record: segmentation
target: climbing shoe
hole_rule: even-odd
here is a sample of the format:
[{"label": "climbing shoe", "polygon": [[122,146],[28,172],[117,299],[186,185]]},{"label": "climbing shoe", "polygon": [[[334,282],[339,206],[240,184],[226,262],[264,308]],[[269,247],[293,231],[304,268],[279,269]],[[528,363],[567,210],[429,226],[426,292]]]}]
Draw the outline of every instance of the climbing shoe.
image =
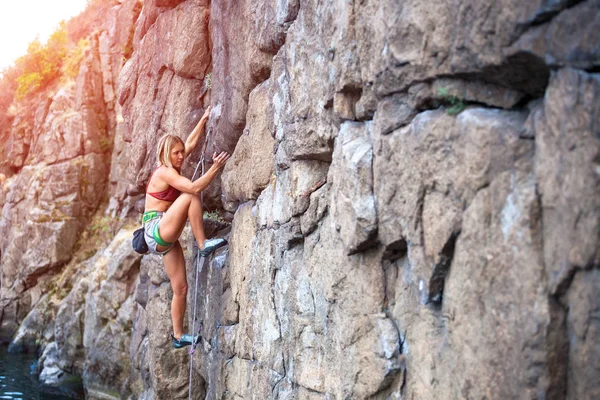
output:
[{"label": "climbing shoe", "polygon": [[183,334],[180,339],[176,339],[172,333],[171,335],[172,343],[173,347],[177,349],[197,343],[199,339],[200,335]]},{"label": "climbing shoe", "polygon": [[209,239],[204,242],[204,249],[200,250],[200,254],[203,258],[204,257],[210,254],[220,247],[221,247],[228,243],[225,239],[221,238],[212,238],[214,239]]}]

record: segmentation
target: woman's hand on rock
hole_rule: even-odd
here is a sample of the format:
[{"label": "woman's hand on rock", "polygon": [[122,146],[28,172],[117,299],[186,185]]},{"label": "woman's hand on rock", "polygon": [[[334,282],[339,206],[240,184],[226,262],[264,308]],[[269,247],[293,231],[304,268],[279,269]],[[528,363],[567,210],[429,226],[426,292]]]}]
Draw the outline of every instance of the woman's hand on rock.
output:
[{"label": "woman's hand on rock", "polygon": [[219,154],[215,153],[213,153],[213,167],[217,169],[217,170],[222,169],[225,165],[226,161],[232,156],[230,154],[226,152],[222,152]]},{"label": "woman's hand on rock", "polygon": [[211,108],[210,104],[206,109],[202,117],[201,116],[201,120],[208,120]]}]

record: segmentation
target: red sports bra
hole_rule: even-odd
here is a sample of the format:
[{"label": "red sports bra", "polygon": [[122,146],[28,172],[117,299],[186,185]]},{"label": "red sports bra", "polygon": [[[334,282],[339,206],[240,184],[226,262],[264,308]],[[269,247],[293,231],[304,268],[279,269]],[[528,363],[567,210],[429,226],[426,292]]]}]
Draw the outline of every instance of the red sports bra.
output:
[{"label": "red sports bra", "polygon": [[[180,191],[171,186],[169,186],[166,190],[159,192],[147,192],[147,194],[159,200],[171,202],[173,202],[178,198],[181,193]],[[148,190],[149,183],[154,173],[158,168],[153,172],[148,182],[147,188]]]}]

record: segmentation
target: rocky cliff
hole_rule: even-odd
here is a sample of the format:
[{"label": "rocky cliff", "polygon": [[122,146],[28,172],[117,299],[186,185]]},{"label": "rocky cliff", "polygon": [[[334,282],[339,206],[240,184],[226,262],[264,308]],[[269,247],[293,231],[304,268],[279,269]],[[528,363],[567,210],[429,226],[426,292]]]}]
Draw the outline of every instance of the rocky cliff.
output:
[{"label": "rocky cliff", "polygon": [[[12,334],[20,326],[12,345],[31,343],[45,326],[43,365],[48,377],[67,372],[83,375],[89,397],[115,396],[145,399],[186,398],[191,388],[193,398],[380,399],[591,399],[600,397],[600,302],[597,295],[600,284],[600,75],[600,1],[416,1],[270,1],[146,0],[138,18],[134,2],[123,1],[112,13],[134,23],[133,56],[122,66],[105,61],[119,39],[118,28],[102,31],[70,98],[65,88],[40,108],[35,137],[73,136],[81,146],[19,146],[30,149],[6,197],[2,220],[2,329]],[[188,320],[190,328],[201,322],[202,343],[193,355],[190,374],[188,353],[169,348],[171,287],[159,257],[133,255],[128,245],[128,227],[116,234],[110,244],[82,262],[71,253],[83,223],[98,207],[121,219],[140,210],[143,189],[154,164],[157,139],[166,131],[186,136],[208,104],[212,106],[205,153],[221,150],[234,152],[220,179],[203,194],[206,207],[219,209],[228,223],[212,223],[210,229],[230,242],[209,259],[198,259],[187,232]],[[115,139],[112,157],[103,158],[95,146],[104,133]],[[190,177],[202,154],[197,149],[183,169]],[[13,138],[27,137],[15,119]],[[111,201],[100,206],[98,193],[108,192]]]},{"label": "rocky cliff", "polygon": [[11,350],[40,350],[40,379],[50,385],[69,386],[75,376],[83,376],[88,392],[92,393],[95,386],[131,393],[128,379],[130,363],[127,353],[135,305],[132,296],[139,271],[139,258],[132,255],[129,238],[132,230],[130,226],[121,231],[127,212],[127,200],[117,208],[109,198],[116,197],[120,177],[112,159],[118,157],[122,149],[115,139],[121,135],[121,109],[116,100],[118,78],[133,38],[133,29],[142,5],[138,0],[130,0],[99,7],[103,14],[94,16],[96,25],[86,26],[89,20],[72,22],[81,29],[73,34],[87,36],[89,43],[75,81],[66,80],[37,95],[37,101],[16,101],[7,141],[3,143],[3,168],[12,172],[0,197],[3,206],[1,220],[0,342],[11,340]]}]

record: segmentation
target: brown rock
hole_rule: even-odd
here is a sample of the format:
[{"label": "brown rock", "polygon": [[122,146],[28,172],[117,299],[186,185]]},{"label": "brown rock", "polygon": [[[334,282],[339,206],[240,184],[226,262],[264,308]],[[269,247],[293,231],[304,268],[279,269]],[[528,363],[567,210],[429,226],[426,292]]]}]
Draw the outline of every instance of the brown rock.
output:
[{"label": "brown rock", "polygon": [[[2,273],[5,278],[3,287],[10,287],[18,282],[33,280],[35,283],[36,276],[69,260],[79,232],[80,226],[79,218],[85,218],[94,211],[99,199],[95,194],[95,190],[103,187],[105,177],[101,158],[94,153],[68,162],[46,166],[27,167],[23,174],[20,174],[9,192],[8,201],[4,208],[4,213],[8,218],[3,218],[1,228],[4,233]],[[24,226],[21,230],[12,227]]]},{"label": "brown rock", "polygon": [[155,0],[155,5],[158,7],[174,7],[186,0]]},{"label": "brown rock", "polygon": [[[217,134],[208,150],[211,155],[213,150],[232,150],[238,138],[242,133],[246,117],[249,93],[260,82],[266,79],[269,75],[273,52],[267,53],[260,49],[257,41],[263,42],[263,48],[271,48],[269,34],[263,29],[271,29],[271,24],[259,23],[255,26],[253,18],[256,11],[257,19],[268,21],[275,17],[275,9],[268,5],[263,6],[263,10],[255,10],[254,4],[250,2],[228,2],[215,4],[211,9],[211,19],[213,47],[212,105],[219,112],[214,114],[215,119],[210,122]],[[293,19],[293,11],[288,11],[296,2],[280,2],[282,15],[290,15],[289,19]],[[281,40],[277,31],[272,31],[276,42]],[[260,11],[268,13],[260,15]],[[237,21],[231,25],[230,21]]]},{"label": "brown rock", "polygon": [[306,236],[314,230],[319,222],[325,215],[328,210],[330,197],[330,186],[326,184],[310,194],[310,203],[308,209],[300,216],[302,234]]},{"label": "brown rock", "polygon": [[[269,77],[273,56],[282,44],[287,28],[295,18],[300,3],[294,0],[287,1],[256,3],[245,1],[227,1],[213,4],[210,15],[211,37],[213,44],[212,87],[211,102],[213,109],[208,129],[215,131],[207,149],[207,155],[217,151],[233,151],[239,138],[243,134],[248,106],[249,94],[258,84]],[[208,204],[220,205],[220,185],[215,185],[206,190],[205,197]]]},{"label": "brown rock", "polygon": [[455,96],[459,101],[482,103],[493,107],[509,109],[514,107],[524,96],[520,91],[509,89],[498,85],[477,81],[442,78],[434,81],[431,87],[434,97],[444,102],[449,103],[449,97]]},{"label": "brown rock", "polygon": [[[551,355],[559,349],[549,333],[552,323],[549,304],[540,275],[543,271],[541,252],[541,228],[538,217],[540,211],[535,191],[532,164],[529,160],[529,165],[523,164],[524,169],[498,175],[487,189],[480,190],[464,214],[462,230],[456,245],[456,250],[444,292],[442,313],[449,316],[444,324],[449,334],[447,342],[440,337],[439,345],[442,349],[439,361],[433,354],[430,363],[453,363],[460,368],[460,376],[440,371],[443,378],[436,372],[429,373],[432,379],[440,379],[440,386],[448,391],[450,397],[478,397],[486,395],[493,397],[528,397],[550,392],[562,381],[553,381],[551,374]],[[428,362],[409,358],[407,362],[418,375],[423,368],[429,368]],[[420,392],[427,387],[417,384],[411,389]],[[484,366],[485,374],[477,366]]]},{"label": "brown rock", "polygon": [[[142,192],[155,164],[155,149],[159,138],[165,133],[177,134],[185,140],[201,116],[205,103],[204,96],[207,90],[204,80],[210,66],[210,41],[208,33],[208,5],[204,2],[186,1],[174,8],[164,9],[156,9],[152,3],[146,3],[138,22],[138,30],[146,31],[143,39],[136,34],[136,50],[121,72],[118,97],[127,129],[122,136],[125,142],[131,143],[126,156],[129,161],[128,169],[129,195],[135,195]],[[201,27],[197,35],[188,35],[185,30],[192,26]],[[153,12],[157,13],[148,27],[144,27]],[[197,156],[190,160],[194,165],[197,161]],[[190,166],[184,166],[184,172],[189,172]]]},{"label": "brown rock", "polygon": [[377,105],[376,116],[377,130],[383,134],[387,134],[409,123],[416,114],[416,110],[408,104],[407,96],[395,94],[384,98]]}]

